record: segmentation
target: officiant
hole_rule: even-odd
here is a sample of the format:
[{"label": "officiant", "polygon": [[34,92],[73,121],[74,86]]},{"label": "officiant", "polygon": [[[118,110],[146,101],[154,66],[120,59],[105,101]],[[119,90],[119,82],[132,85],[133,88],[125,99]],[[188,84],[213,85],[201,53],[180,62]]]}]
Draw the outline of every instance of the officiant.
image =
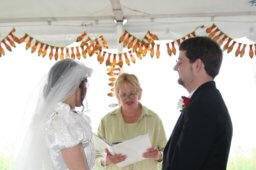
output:
[{"label": "officiant", "polygon": [[162,153],[164,147],[166,143],[166,138],[162,122],[158,115],[146,107],[141,104],[140,101],[142,94],[142,89],[138,80],[135,75],[126,73],[122,73],[116,81],[115,86],[115,93],[119,103],[120,107],[114,110],[103,117],[100,124],[98,128],[98,136],[113,144],[121,142],[135,137],[140,135],[149,134],[152,147],[146,149],[142,156],[146,159],[135,163],[122,168],[119,168],[116,164],[120,162],[124,161],[128,158],[121,153],[112,154],[106,149],[104,154],[100,153],[97,154],[96,162],[98,168],[102,167],[101,168],[109,170],[152,170],[161,169]]}]

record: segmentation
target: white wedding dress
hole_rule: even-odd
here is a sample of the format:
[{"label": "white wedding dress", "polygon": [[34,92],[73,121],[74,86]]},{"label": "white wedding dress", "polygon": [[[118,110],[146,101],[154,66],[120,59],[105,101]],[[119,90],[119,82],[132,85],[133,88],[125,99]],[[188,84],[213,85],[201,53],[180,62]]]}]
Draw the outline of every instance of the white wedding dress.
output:
[{"label": "white wedding dress", "polygon": [[81,143],[84,149],[86,156],[86,161],[90,170],[91,170],[94,164],[95,160],[95,151],[92,142],[92,134],[89,117],[80,113],[75,112],[69,108],[71,107],[64,103],[58,103],[57,108],[56,106],[55,111],[47,122],[46,127],[46,138],[47,144],[50,149],[50,155],[54,165],[54,169],[59,170],[67,170],[65,163],[61,155],[61,149],[71,147]]}]

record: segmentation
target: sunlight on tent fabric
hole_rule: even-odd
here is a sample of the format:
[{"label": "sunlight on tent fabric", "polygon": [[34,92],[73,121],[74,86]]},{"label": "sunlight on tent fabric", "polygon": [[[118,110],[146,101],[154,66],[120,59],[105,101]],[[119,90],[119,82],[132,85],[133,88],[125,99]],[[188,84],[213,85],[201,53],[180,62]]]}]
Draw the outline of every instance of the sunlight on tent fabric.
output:
[{"label": "sunlight on tent fabric", "polygon": [[[36,91],[40,89],[38,86],[55,61],[51,61],[46,58],[41,58],[27,50],[21,45],[15,48],[13,52],[8,54],[0,59],[0,75],[1,79],[0,90],[0,101],[1,105],[0,110],[0,155],[3,155],[11,159],[18,147],[25,128],[24,123],[30,118],[31,111],[26,112],[29,105],[36,102]],[[221,92],[229,110],[233,123],[233,137],[231,149],[230,160],[236,157],[236,155],[241,155],[248,156],[256,147],[256,138],[252,131],[256,128],[255,100],[256,92],[256,69],[255,58],[251,59],[247,55],[242,58],[238,57],[234,57],[234,53],[228,54],[224,53],[224,58],[220,74],[216,79],[216,84]],[[157,113],[163,121],[167,137],[169,137],[180,113],[177,107],[178,100],[183,95],[189,95],[182,87],[177,84],[178,75],[173,69],[177,56],[169,57],[164,47],[161,51],[161,55],[160,59],[152,58],[148,56],[141,60],[139,58],[136,64],[124,67],[124,71],[136,74],[140,80],[143,90],[142,99],[142,103]],[[95,71],[89,81],[89,88],[86,101],[87,109],[87,113],[91,118],[91,124],[94,132],[96,132],[101,118],[108,112],[114,108],[108,106],[118,102],[113,98],[108,97],[107,94],[109,89],[108,85],[108,78],[106,74],[106,67],[98,63],[95,57],[90,57],[80,60]]]}]

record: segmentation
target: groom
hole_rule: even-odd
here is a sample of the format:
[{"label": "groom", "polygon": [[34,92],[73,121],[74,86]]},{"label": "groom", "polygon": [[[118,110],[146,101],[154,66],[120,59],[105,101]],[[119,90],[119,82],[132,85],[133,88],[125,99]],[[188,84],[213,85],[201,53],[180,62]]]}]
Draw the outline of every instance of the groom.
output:
[{"label": "groom", "polygon": [[225,170],[227,163],[230,147],[232,135],[232,123],[228,111],[221,95],[215,85],[214,78],[219,72],[222,60],[222,51],[216,42],[206,37],[194,37],[186,40],[182,42],[179,48],[180,51],[178,60],[174,69],[178,72],[179,76],[178,83],[184,87],[190,94],[191,99],[185,99],[182,111],[169,140],[164,150],[163,161],[163,170]]}]

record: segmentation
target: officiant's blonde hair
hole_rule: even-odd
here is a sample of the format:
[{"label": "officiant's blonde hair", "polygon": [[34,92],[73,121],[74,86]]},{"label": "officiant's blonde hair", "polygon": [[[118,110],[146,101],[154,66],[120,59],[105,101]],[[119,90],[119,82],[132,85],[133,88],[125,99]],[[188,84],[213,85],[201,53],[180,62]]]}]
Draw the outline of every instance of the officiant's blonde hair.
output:
[{"label": "officiant's blonde hair", "polygon": [[133,74],[124,73],[120,74],[115,83],[115,94],[118,99],[119,99],[118,95],[120,88],[123,84],[127,83],[133,87],[136,91],[139,97],[139,99],[141,98],[142,90],[142,88],[141,88],[138,78]]}]

